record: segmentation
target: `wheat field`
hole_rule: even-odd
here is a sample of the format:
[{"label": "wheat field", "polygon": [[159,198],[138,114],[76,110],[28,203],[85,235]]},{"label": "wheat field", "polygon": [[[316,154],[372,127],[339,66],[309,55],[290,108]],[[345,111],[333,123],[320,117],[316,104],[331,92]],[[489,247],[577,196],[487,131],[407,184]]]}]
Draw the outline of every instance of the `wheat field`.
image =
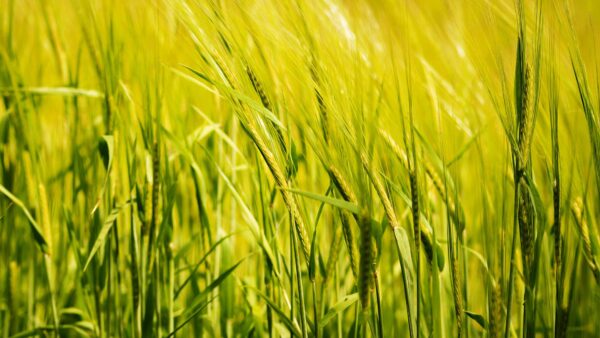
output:
[{"label": "wheat field", "polygon": [[401,0],[0,0],[0,337],[597,337],[600,333],[600,75],[600,2],[593,0]]}]

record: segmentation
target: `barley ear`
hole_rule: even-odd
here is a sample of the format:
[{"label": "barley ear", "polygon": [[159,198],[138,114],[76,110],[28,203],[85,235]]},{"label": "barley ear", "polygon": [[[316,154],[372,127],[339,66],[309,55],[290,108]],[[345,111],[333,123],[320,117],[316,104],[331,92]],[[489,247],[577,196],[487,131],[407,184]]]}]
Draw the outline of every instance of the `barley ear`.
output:
[{"label": "barley ear", "polygon": [[571,209],[574,215],[579,231],[580,236],[583,243],[583,247],[586,261],[597,283],[600,284],[600,269],[597,262],[596,258],[593,253],[590,235],[589,228],[584,216],[583,204],[583,200],[579,197],[572,202]]},{"label": "barley ear", "polygon": [[498,282],[493,282],[491,293],[490,306],[490,310],[489,330],[488,330],[490,338],[496,338],[500,337],[501,333],[502,313],[502,293],[501,286]]},{"label": "barley ear", "polygon": [[345,200],[352,203],[356,203],[357,199],[354,193],[345,179],[339,170],[333,166],[328,166],[328,172],[336,188]]},{"label": "barley ear", "polygon": [[458,336],[460,337],[462,332],[464,313],[464,308],[462,294],[461,289],[461,283],[458,268],[458,261],[455,253],[450,259],[450,263],[452,272],[451,276],[452,278],[452,285],[454,301],[457,328]]},{"label": "barley ear", "polygon": [[[340,211],[340,216],[345,242],[350,258],[351,267],[353,275],[356,279],[358,276],[358,267],[356,255],[356,250],[353,232],[351,226],[351,220],[348,212],[344,211]],[[334,185],[344,200],[352,203],[356,203],[356,196],[339,170],[333,166],[328,166],[328,173]],[[355,220],[359,221],[358,216]]]},{"label": "barley ear", "polygon": [[274,155],[268,148],[256,129],[250,121],[242,125],[246,132],[250,137],[259,151],[272,174],[276,183],[281,189],[280,191],[286,206],[292,217],[293,226],[295,226],[302,250],[307,261],[309,260],[310,254],[310,246],[308,243],[308,237],[304,223],[294,197],[290,191],[285,175],[275,159]]},{"label": "barley ear", "polygon": [[354,278],[357,278],[359,273],[358,269],[358,265],[356,255],[357,251],[353,233],[351,227],[351,218],[347,212],[340,211],[340,215],[342,226],[344,238],[350,259],[350,264],[351,268]]},{"label": "barley ear", "polygon": [[372,239],[371,223],[370,218],[365,214],[360,215],[360,225],[361,233],[359,277],[359,294],[362,307],[363,310],[368,309],[370,297],[370,293],[372,289],[373,281],[373,255],[374,251]]},{"label": "barley ear", "polygon": [[343,237],[343,229],[339,226],[334,233],[333,243],[330,250],[328,260],[326,266],[326,272],[323,281],[324,286],[334,273],[334,269],[338,259],[339,253],[340,248]]},{"label": "barley ear", "polygon": [[533,204],[531,196],[528,190],[528,186],[522,178],[519,183],[519,192],[518,215],[518,221],[520,233],[521,246],[523,261],[523,265],[527,268],[525,271],[529,268],[531,261],[533,252],[534,232],[534,226],[535,218]]},{"label": "barley ear", "polygon": [[531,96],[530,79],[530,65],[525,64],[522,87],[521,98],[521,111],[519,112],[518,125],[518,148],[520,159],[520,169],[522,173],[527,166],[529,158],[530,147],[533,123],[533,113],[530,107]]}]

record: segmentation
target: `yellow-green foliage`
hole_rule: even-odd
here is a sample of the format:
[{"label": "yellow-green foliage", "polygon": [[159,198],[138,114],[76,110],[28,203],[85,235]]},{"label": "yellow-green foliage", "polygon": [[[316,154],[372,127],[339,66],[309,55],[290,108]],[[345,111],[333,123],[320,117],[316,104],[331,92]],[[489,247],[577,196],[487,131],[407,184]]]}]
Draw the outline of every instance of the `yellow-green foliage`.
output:
[{"label": "yellow-green foliage", "polygon": [[308,336],[438,337],[593,336],[600,332],[600,153],[599,2],[594,0],[498,0],[464,1],[430,0],[0,0],[0,336],[131,337]]}]

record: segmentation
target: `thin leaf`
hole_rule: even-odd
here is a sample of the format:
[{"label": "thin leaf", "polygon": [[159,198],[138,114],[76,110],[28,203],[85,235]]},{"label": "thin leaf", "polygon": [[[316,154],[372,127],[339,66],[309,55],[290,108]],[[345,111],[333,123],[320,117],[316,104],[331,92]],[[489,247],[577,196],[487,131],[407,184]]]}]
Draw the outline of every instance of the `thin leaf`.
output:
[{"label": "thin leaf", "polygon": [[209,300],[203,303],[195,309],[195,311],[186,319],[171,332],[167,335],[166,334],[165,338],[168,338],[173,336],[188,323],[198,315],[203,310],[218,297],[218,296],[219,295],[215,296]]},{"label": "thin leaf", "polygon": [[29,221],[31,230],[33,234],[35,240],[43,253],[48,254],[47,249],[48,249],[47,242],[42,233],[39,226],[26,207],[22,201],[15,196],[9,191],[0,183],[0,192],[3,194],[17,206],[21,209]]},{"label": "thin leaf", "polygon": [[321,329],[325,328],[327,324],[339,314],[345,311],[349,307],[358,301],[359,297],[358,293],[353,293],[353,294],[345,296],[342,300],[333,305],[327,312],[320,320],[319,324],[319,328]]},{"label": "thin leaf", "polygon": [[251,289],[260,297],[267,302],[268,306],[277,314],[282,321],[285,326],[293,333],[293,336],[298,337],[302,336],[300,329],[297,324],[297,323],[288,318],[284,311],[282,310],[272,301],[261,291],[254,287],[250,285],[244,285],[245,288]]},{"label": "thin leaf", "polygon": [[111,135],[104,135],[100,140],[98,146],[99,151],[103,161],[104,166],[108,173],[111,167],[114,151],[114,137]]},{"label": "thin leaf", "polygon": [[286,188],[278,188],[280,189],[289,191],[293,193],[301,195],[324,203],[326,203],[339,208],[350,212],[355,214],[359,214],[359,209],[357,205],[351,203],[344,200],[318,194],[297,189],[290,188],[284,189]]},{"label": "thin leaf", "polygon": [[409,321],[409,326],[414,329],[410,330],[414,332],[416,324],[414,316],[410,315],[415,313],[416,309],[415,299],[412,295],[414,294],[414,287],[413,282],[415,273],[409,240],[405,228],[398,227],[394,229],[394,233],[397,251],[402,270],[402,277],[407,305],[407,310]]},{"label": "thin leaf", "polygon": [[477,323],[478,323],[481,328],[485,329],[487,326],[485,319],[482,315],[469,311],[464,311],[464,312],[466,315]]},{"label": "thin leaf", "polygon": [[95,254],[98,250],[104,243],[108,234],[112,228],[121,210],[126,206],[132,202],[130,201],[125,203],[112,209],[110,213],[105,220],[101,229],[95,241],[91,251],[85,264],[83,268],[83,272],[85,272],[88,266],[92,260]]},{"label": "thin leaf", "polygon": [[203,298],[207,295],[225,281],[225,280],[245,259],[245,257],[231,267],[222,273],[209,285],[197,295],[191,303],[191,304],[188,308],[188,310],[183,313],[187,317],[195,312],[199,306],[203,305]]},{"label": "thin leaf", "polygon": [[175,292],[174,298],[176,299],[179,295],[180,293],[187,284],[191,279],[192,277],[197,271],[202,264],[215,249],[222,243],[227,239],[231,237],[237,233],[231,233],[221,238],[211,246],[211,247],[195,265],[192,271],[186,279],[179,287]]}]

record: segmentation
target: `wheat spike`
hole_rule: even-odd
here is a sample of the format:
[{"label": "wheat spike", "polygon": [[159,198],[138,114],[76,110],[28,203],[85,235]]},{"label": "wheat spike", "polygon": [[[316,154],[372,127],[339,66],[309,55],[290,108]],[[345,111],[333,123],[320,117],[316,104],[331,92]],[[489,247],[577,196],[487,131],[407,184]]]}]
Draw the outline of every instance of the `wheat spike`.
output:
[{"label": "wheat spike", "polygon": [[458,336],[459,338],[462,334],[463,317],[464,309],[462,294],[460,288],[461,286],[459,273],[458,268],[458,262],[455,254],[450,258],[450,263],[452,271],[451,278],[452,276],[452,285],[455,308],[456,321],[457,327]]},{"label": "wheat spike", "polygon": [[518,130],[518,147],[520,158],[520,170],[523,171],[526,167],[528,163],[532,130],[533,122],[533,116],[530,107],[530,68],[528,64],[526,64],[523,79],[523,83],[521,101],[522,99]]},{"label": "wheat spike", "polygon": [[427,175],[431,181],[438,192],[440,196],[443,201],[448,201],[448,207],[449,211],[453,218],[457,218],[456,207],[454,202],[451,196],[448,196],[443,182],[439,175],[438,175],[437,171],[429,161],[423,161],[424,167]]},{"label": "wheat spike", "polygon": [[335,232],[332,245],[329,254],[328,260],[326,266],[326,270],[325,276],[323,280],[323,284],[326,284],[329,279],[333,274],[334,269],[337,262],[339,252],[341,243],[344,236],[343,234],[343,227],[338,227]]},{"label": "wheat spike", "polygon": [[[368,166],[369,162],[365,154],[361,154],[361,159],[364,167],[383,205],[386,217],[392,229],[394,229],[400,226],[391,201],[379,177],[372,173]],[[427,228],[420,221],[418,205],[418,201],[415,203],[413,199],[413,206],[412,210],[413,214],[413,218],[415,234],[420,240],[415,241],[419,243],[423,242],[423,246],[429,263],[432,262],[434,252],[431,234]],[[418,243],[416,249],[420,247]]]},{"label": "wheat spike", "polygon": [[[349,213],[345,211],[340,211],[340,217],[342,225],[343,233],[350,260],[352,272],[355,278],[358,276],[358,272],[355,243]],[[338,191],[344,200],[356,204],[356,196],[339,170],[330,164],[328,171],[332,181]],[[355,215],[357,223],[360,220]]]},{"label": "wheat spike", "polygon": [[577,197],[572,203],[571,208],[578,226],[580,235],[583,242],[583,246],[586,260],[590,269],[592,272],[597,282],[600,283],[600,271],[595,257],[592,250],[591,240],[588,225],[584,217],[583,204],[581,197]]},{"label": "wheat spike", "polygon": [[560,271],[561,261],[561,230],[560,207],[560,187],[557,181],[555,179],[553,182],[553,199],[554,221],[554,261],[556,272]]},{"label": "wheat spike", "polygon": [[518,221],[520,233],[521,246],[523,259],[523,265],[528,268],[531,261],[533,250],[534,226],[535,219],[533,205],[527,185],[523,179],[521,179],[519,185]]},{"label": "wheat spike", "polygon": [[[264,108],[272,112],[272,105],[261,83],[258,79],[255,74],[249,66],[246,66],[246,72],[254,89],[256,93],[259,97]],[[283,132],[280,127],[273,123],[271,123],[272,127],[274,128],[277,135],[277,139],[284,155],[288,153],[288,147]],[[288,168],[289,173],[290,168]]]},{"label": "wheat spike", "polygon": [[273,176],[277,185],[281,188],[281,193],[284,201],[292,217],[292,220],[295,226],[304,256],[308,261],[310,254],[310,247],[308,243],[308,237],[304,223],[294,197],[290,191],[285,176],[277,163],[273,154],[268,148],[250,121],[242,125],[255,144],[261,154]]},{"label": "wheat spike", "polygon": [[[447,197],[449,212],[456,223],[460,222],[460,219],[456,210],[456,206],[453,200],[450,196],[446,196],[446,190],[437,172],[428,161],[423,161],[425,164],[426,175],[431,179],[440,195],[441,199],[445,201]],[[404,167],[408,169],[408,160],[405,152],[401,150],[397,144],[387,132],[382,129],[378,129],[380,134],[388,146],[404,166]],[[421,233],[425,232],[430,233],[423,224],[420,224],[421,228]],[[426,239],[431,243],[431,238]]]},{"label": "wheat spike", "polygon": [[262,84],[261,84],[252,70],[249,66],[246,66],[246,72],[251,83],[256,93],[259,97],[263,106],[267,109],[267,110],[272,111],[271,103],[270,102],[263,88]]},{"label": "wheat spike", "polygon": [[351,203],[356,203],[357,201],[356,197],[350,186],[344,178],[338,169],[333,166],[329,166],[328,171],[331,178],[336,188],[340,193],[345,200]]},{"label": "wheat spike", "polygon": [[360,155],[361,161],[365,170],[375,189],[383,205],[386,216],[390,225],[394,229],[400,227],[394,210],[391,202],[378,176],[374,174],[371,170],[369,166],[369,161],[366,155],[364,153]]},{"label": "wheat spike", "polygon": [[321,85],[320,79],[317,72],[314,56],[311,57],[310,68],[309,66],[311,78],[315,85],[314,90],[321,119],[321,125],[324,139],[327,144],[329,143],[330,137],[329,138],[328,115],[327,108],[322,95],[320,87]]},{"label": "wheat spike", "polygon": [[344,237],[350,259],[350,263],[352,272],[354,277],[358,277],[358,265],[356,255],[356,246],[353,233],[350,224],[351,220],[347,212],[340,211],[340,215]]},{"label": "wheat spike", "polygon": [[499,283],[494,282],[492,287],[491,298],[490,313],[489,332],[490,338],[496,338],[500,337],[501,332],[502,314],[502,300],[501,287]]},{"label": "wheat spike", "polygon": [[374,254],[373,244],[371,236],[371,224],[369,216],[365,214],[360,215],[360,221],[359,225],[361,230],[360,258],[359,275],[359,294],[363,310],[367,309],[369,305],[370,294],[373,283],[373,252]]}]

